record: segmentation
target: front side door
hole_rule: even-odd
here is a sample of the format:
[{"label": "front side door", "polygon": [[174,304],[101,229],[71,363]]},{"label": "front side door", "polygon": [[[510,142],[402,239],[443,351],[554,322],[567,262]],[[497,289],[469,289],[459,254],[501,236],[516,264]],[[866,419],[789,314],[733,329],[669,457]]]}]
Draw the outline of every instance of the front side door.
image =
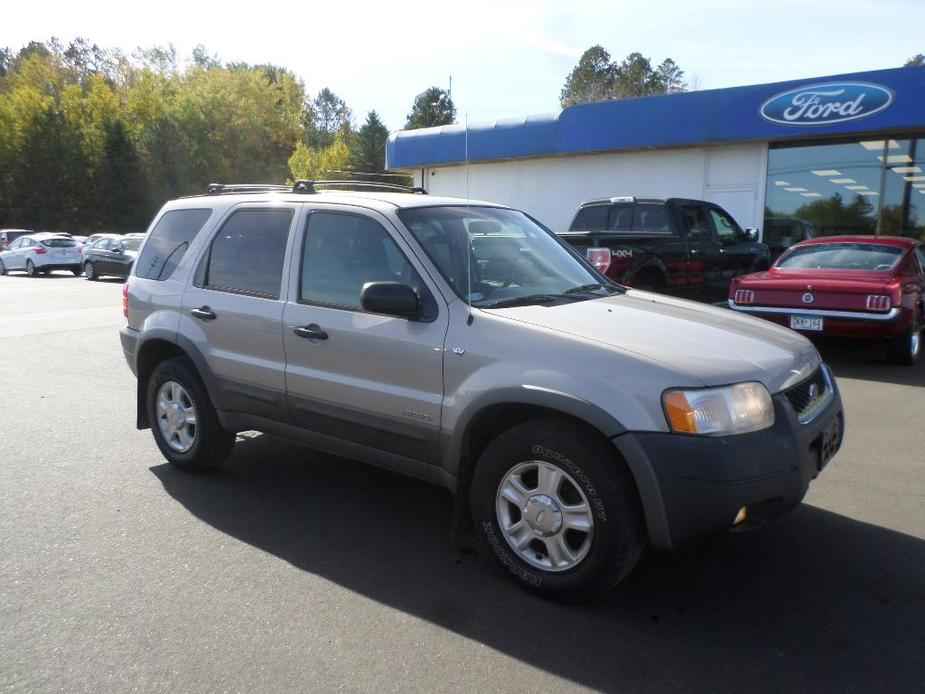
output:
[{"label": "front side door", "polygon": [[29,239],[25,237],[21,237],[13,242],[9,248],[9,252],[6,257],[5,262],[7,269],[15,269],[19,270],[24,268],[24,249]]},{"label": "front side door", "polygon": [[719,267],[721,284],[720,288],[725,292],[734,277],[750,272],[754,266],[758,247],[757,243],[750,240],[745,233],[728,213],[717,206],[711,205],[707,207],[719,246]]},{"label": "front side door", "polygon": [[223,221],[198,260],[193,282],[184,292],[180,334],[190,338],[204,359],[214,378],[214,390],[211,394],[219,409],[249,414],[285,422],[289,420],[285,399],[285,362],[282,333],[284,267],[291,229],[297,212],[297,206],[242,205],[233,209]]},{"label": "front side door", "polygon": [[719,265],[720,261],[720,253],[705,206],[700,203],[681,203],[678,211],[681,219],[682,229],[686,237],[688,252],[687,275],[687,286],[694,293],[703,295],[714,293],[721,282]]},{"label": "front side door", "polygon": [[[448,318],[441,296],[424,281],[407,245],[387,219],[371,211],[348,213],[320,207],[313,209],[297,235],[298,243],[290,271],[289,296],[284,315],[284,339],[287,358],[286,377],[290,407],[295,424],[360,456],[420,476],[427,475],[427,463],[437,462],[443,391],[443,350]],[[365,312],[361,306],[361,290],[365,282],[391,281],[409,284],[418,295],[424,310],[418,319],[409,319]]]}]

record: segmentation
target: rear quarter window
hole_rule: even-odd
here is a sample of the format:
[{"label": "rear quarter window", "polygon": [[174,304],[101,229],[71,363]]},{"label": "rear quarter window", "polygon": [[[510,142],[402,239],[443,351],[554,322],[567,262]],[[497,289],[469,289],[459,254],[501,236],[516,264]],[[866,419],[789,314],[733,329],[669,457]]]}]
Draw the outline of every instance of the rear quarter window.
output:
[{"label": "rear quarter window", "polygon": [[607,229],[610,205],[590,205],[581,208],[577,214],[571,226],[571,230],[592,231],[603,231]]},{"label": "rear quarter window", "polygon": [[146,279],[165,280],[171,276],[187,251],[191,243],[201,230],[212,214],[212,209],[186,209],[166,212],[160,219],[150,233],[141,255],[135,263],[135,275]]}]

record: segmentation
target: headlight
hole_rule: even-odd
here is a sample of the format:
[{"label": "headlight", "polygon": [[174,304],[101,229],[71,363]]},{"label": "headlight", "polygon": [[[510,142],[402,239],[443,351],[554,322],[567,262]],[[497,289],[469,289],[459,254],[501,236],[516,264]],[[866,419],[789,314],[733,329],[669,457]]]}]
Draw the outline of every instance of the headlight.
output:
[{"label": "headlight", "polygon": [[670,427],[673,432],[716,436],[747,433],[769,428],[774,424],[774,409],[770,394],[762,383],[748,382],[725,387],[701,389],[670,390],[663,393],[662,404]]}]

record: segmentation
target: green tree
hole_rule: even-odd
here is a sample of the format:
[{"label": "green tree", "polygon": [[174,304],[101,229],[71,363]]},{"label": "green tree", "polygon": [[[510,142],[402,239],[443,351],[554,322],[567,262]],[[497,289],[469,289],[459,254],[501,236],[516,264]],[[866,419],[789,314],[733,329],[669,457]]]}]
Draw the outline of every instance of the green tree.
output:
[{"label": "green tree", "polygon": [[323,149],[315,149],[302,142],[298,143],[295,150],[288,161],[291,179],[308,179],[312,180],[341,179],[349,178],[349,172],[351,164],[351,153],[343,134],[335,137],[331,145]]},{"label": "green tree", "polygon": [[144,228],[152,212],[148,207],[146,183],[137,149],[130,138],[125,125],[121,119],[116,119],[107,125],[106,132],[100,190],[101,197],[105,204],[101,206],[100,218],[104,227],[121,232],[136,231]]},{"label": "green tree", "polygon": [[[358,172],[376,174],[383,174],[385,170],[385,149],[389,134],[388,130],[374,109],[367,116],[365,123],[357,132],[352,144],[351,153],[352,169]],[[388,180],[392,177],[374,176],[372,180]]]},{"label": "green tree", "polygon": [[917,67],[925,65],[925,55],[919,53],[910,58],[904,63],[904,67]]},{"label": "green tree", "polygon": [[310,147],[320,150],[329,147],[340,133],[347,134],[352,129],[350,124],[352,113],[346,103],[327,87],[321,90],[313,99],[305,103],[302,122],[304,131],[302,141]]},{"label": "green tree", "polygon": [[448,92],[438,87],[431,87],[416,97],[411,112],[408,114],[404,129],[416,129],[451,124],[455,122],[456,114],[456,108]]},{"label": "green tree", "polygon": [[611,55],[602,47],[596,44],[584,52],[578,64],[567,77],[560,95],[560,103],[563,108],[577,104],[678,92],[686,90],[686,85],[683,80],[684,72],[670,57],[654,68],[650,60],[638,52],[631,53],[619,63],[611,60]]}]

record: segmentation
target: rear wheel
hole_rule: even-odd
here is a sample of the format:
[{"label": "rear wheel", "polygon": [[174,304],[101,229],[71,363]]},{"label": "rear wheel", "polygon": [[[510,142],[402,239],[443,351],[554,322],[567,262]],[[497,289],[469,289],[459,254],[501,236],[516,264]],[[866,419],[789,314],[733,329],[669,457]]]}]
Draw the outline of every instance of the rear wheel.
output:
[{"label": "rear wheel", "polygon": [[548,598],[567,601],[581,601],[603,595],[628,574],[635,565],[644,547],[643,524],[640,505],[633,478],[612,447],[585,426],[558,419],[544,419],[517,425],[492,441],[481,455],[472,480],[470,502],[474,525],[482,543],[524,588]]},{"label": "rear wheel", "polygon": [[71,269],[72,274],[76,277],[82,275],[83,271],[82,267],[78,265],[79,266],[73,266]]},{"label": "rear wheel", "polygon": [[84,265],[84,275],[86,279],[94,282],[97,278],[96,272],[93,263],[88,261]]},{"label": "rear wheel", "polygon": [[921,341],[923,328],[921,311],[917,311],[908,329],[889,343],[888,348],[888,356],[893,363],[904,365],[915,365],[920,357],[922,346]]},{"label": "rear wheel", "polygon": [[5,265],[2,260],[1,258],[0,261],[0,276],[6,275],[7,271]]},{"label": "rear wheel", "polygon": [[235,435],[222,427],[206,391],[199,378],[191,361],[184,356],[161,362],[153,371],[147,385],[146,396],[148,418],[156,442],[164,457],[172,464],[181,469],[195,471],[218,467],[226,460],[234,445]]},{"label": "rear wheel", "polygon": [[31,260],[27,260],[26,265],[26,272],[29,277],[35,277],[37,273],[34,264]]}]

